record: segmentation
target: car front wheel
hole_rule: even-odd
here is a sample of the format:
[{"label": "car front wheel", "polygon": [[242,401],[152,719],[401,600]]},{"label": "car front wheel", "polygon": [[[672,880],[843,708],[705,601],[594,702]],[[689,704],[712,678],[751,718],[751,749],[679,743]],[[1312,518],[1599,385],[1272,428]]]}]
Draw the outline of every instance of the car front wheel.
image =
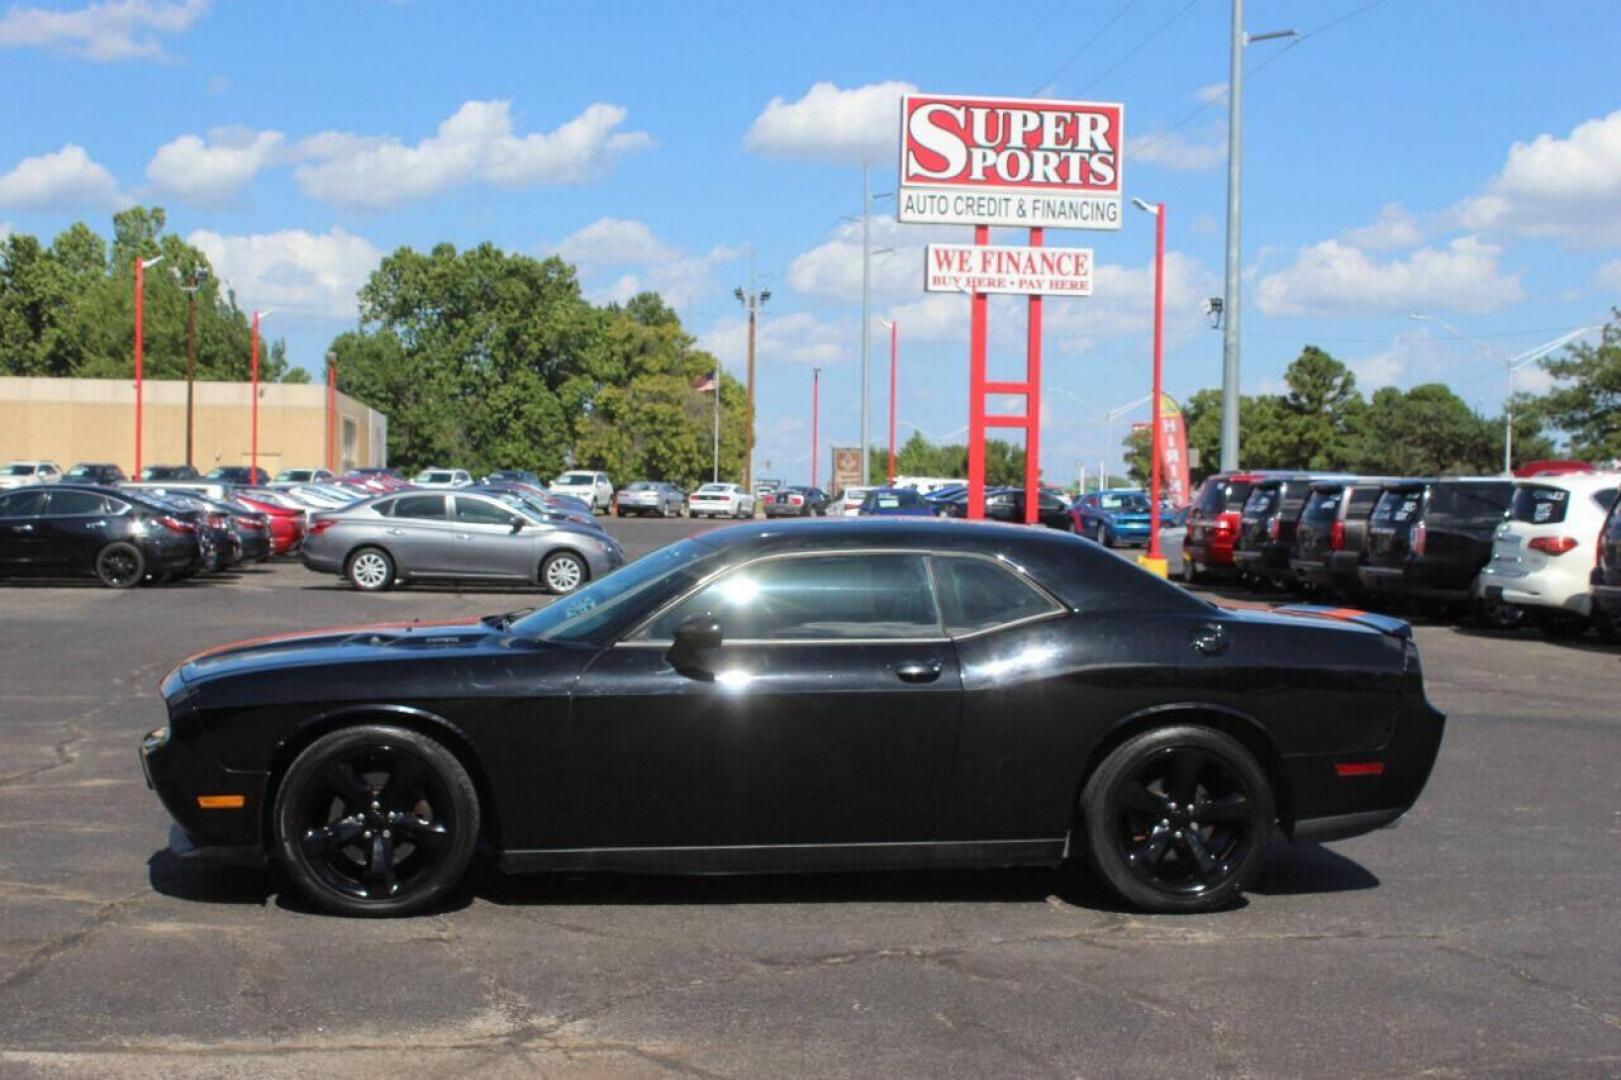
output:
[{"label": "car front wheel", "polygon": [[1111,752],[1088,780],[1083,791],[1080,808],[1090,864],[1120,896],[1145,910],[1162,913],[1200,913],[1223,908],[1233,903],[1261,870],[1273,821],[1274,805],[1269,783],[1256,760],[1240,742],[1219,731],[1187,724],[1153,730],[1133,737]]},{"label": "car front wheel", "polygon": [[273,811],[274,833],[281,861],[295,884],[318,906],[343,914],[381,916],[415,914],[433,905],[461,879],[474,852],[481,812],[475,788],[461,762],[440,743],[418,732],[385,725],[368,725],[332,732],[313,743],[294,760],[277,792]]},{"label": "car front wheel", "polygon": [[547,590],[555,594],[561,595],[573,592],[584,584],[589,573],[583,559],[577,554],[567,551],[552,553],[543,563],[540,572],[540,578]]}]

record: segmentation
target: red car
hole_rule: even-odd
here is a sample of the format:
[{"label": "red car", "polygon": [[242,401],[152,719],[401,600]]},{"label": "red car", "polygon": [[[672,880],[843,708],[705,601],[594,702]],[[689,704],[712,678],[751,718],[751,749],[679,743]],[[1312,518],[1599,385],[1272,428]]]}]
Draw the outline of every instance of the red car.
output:
[{"label": "red car", "polygon": [[279,502],[272,502],[269,495],[249,495],[238,493],[235,498],[248,508],[266,515],[269,520],[271,535],[271,555],[276,556],[296,551],[302,543],[306,528],[304,510],[289,507]]},{"label": "red car", "polygon": [[1205,479],[1193,498],[1187,521],[1182,563],[1184,580],[1191,583],[1210,570],[1232,570],[1234,563],[1233,553],[1243,507],[1253,484],[1269,474],[1264,471],[1217,473]]}]

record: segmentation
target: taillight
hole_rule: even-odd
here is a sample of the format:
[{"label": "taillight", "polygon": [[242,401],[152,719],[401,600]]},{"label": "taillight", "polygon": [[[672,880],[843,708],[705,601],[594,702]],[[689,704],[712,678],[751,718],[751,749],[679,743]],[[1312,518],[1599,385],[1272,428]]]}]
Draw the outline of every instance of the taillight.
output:
[{"label": "taillight", "polygon": [[210,513],[207,517],[207,523],[210,528],[219,529],[224,529],[227,525],[227,519],[225,515],[217,513]]},{"label": "taillight", "polygon": [[1427,542],[1427,528],[1423,522],[1418,522],[1413,526],[1410,536],[1410,548],[1413,554],[1424,555]]},{"label": "taillight", "polygon": [[1561,537],[1537,537],[1530,540],[1527,546],[1533,550],[1556,556],[1569,552],[1578,546],[1578,541],[1572,537],[1559,536]]},{"label": "taillight", "polygon": [[155,519],[155,523],[170,531],[178,533],[192,533],[196,531],[194,524],[166,515]]},{"label": "taillight", "polygon": [[1223,516],[1217,518],[1214,524],[1215,531],[1219,533],[1229,533],[1232,529],[1232,523],[1227,517]]},{"label": "taillight", "polygon": [[804,499],[800,496],[796,495],[790,497],[789,501],[791,505],[798,506],[803,505]]},{"label": "taillight", "polygon": [[1331,550],[1336,551],[1343,550],[1345,541],[1345,527],[1343,521],[1336,520],[1332,523],[1329,536]]},{"label": "taillight", "polygon": [[316,519],[309,522],[307,530],[307,535],[312,537],[319,535],[331,527],[336,523],[335,519]]},{"label": "taillight", "polygon": [[1269,519],[1267,527],[1267,534],[1270,539],[1275,541],[1279,539],[1281,528],[1281,518],[1275,515]]}]

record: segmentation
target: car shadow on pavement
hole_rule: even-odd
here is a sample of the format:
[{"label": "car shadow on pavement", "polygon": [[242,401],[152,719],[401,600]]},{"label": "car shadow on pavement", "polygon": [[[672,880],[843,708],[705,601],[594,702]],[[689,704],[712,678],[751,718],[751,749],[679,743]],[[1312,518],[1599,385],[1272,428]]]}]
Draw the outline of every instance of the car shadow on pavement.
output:
[{"label": "car shadow on pavement", "polygon": [[1456,625],[1450,628],[1453,633],[1463,637],[1502,640],[1523,640],[1527,642],[1539,642],[1549,646],[1604,656],[1615,656],[1621,653],[1621,641],[1614,640],[1606,641],[1591,631],[1582,637],[1570,640],[1553,639],[1532,628],[1522,628],[1515,630],[1494,629],[1470,625]]},{"label": "car shadow on pavement", "polygon": [[[1117,914],[1136,914],[1078,859],[1058,868],[1036,867],[971,870],[905,870],[838,873],[697,876],[616,873],[504,874],[483,858],[471,868],[466,879],[429,913],[442,914],[461,910],[477,899],[503,907],[649,906],[904,903],[1042,903]],[[165,848],[148,859],[151,887],[165,896],[197,903],[265,906],[270,903],[295,914],[326,915],[291,887],[279,869],[214,866],[181,860]],[[1269,849],[1267,867],[1248,892],[1271,897],[1337,893],[1377,888],[1380,880],[1357,862],[1320,845],[1292,845],[1278,839]]]}]

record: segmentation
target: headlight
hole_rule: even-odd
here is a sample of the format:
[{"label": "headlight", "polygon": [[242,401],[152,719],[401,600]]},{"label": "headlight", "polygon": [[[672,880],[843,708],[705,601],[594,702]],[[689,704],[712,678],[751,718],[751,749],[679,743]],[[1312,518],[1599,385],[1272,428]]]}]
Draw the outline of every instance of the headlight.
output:
[{"label": "headlight", "polygon": [[144,753],[150,753],[164,746],[170,741],[171,733],[170,725],[166,724],[147,733],[142,742],[142,749]]}]

